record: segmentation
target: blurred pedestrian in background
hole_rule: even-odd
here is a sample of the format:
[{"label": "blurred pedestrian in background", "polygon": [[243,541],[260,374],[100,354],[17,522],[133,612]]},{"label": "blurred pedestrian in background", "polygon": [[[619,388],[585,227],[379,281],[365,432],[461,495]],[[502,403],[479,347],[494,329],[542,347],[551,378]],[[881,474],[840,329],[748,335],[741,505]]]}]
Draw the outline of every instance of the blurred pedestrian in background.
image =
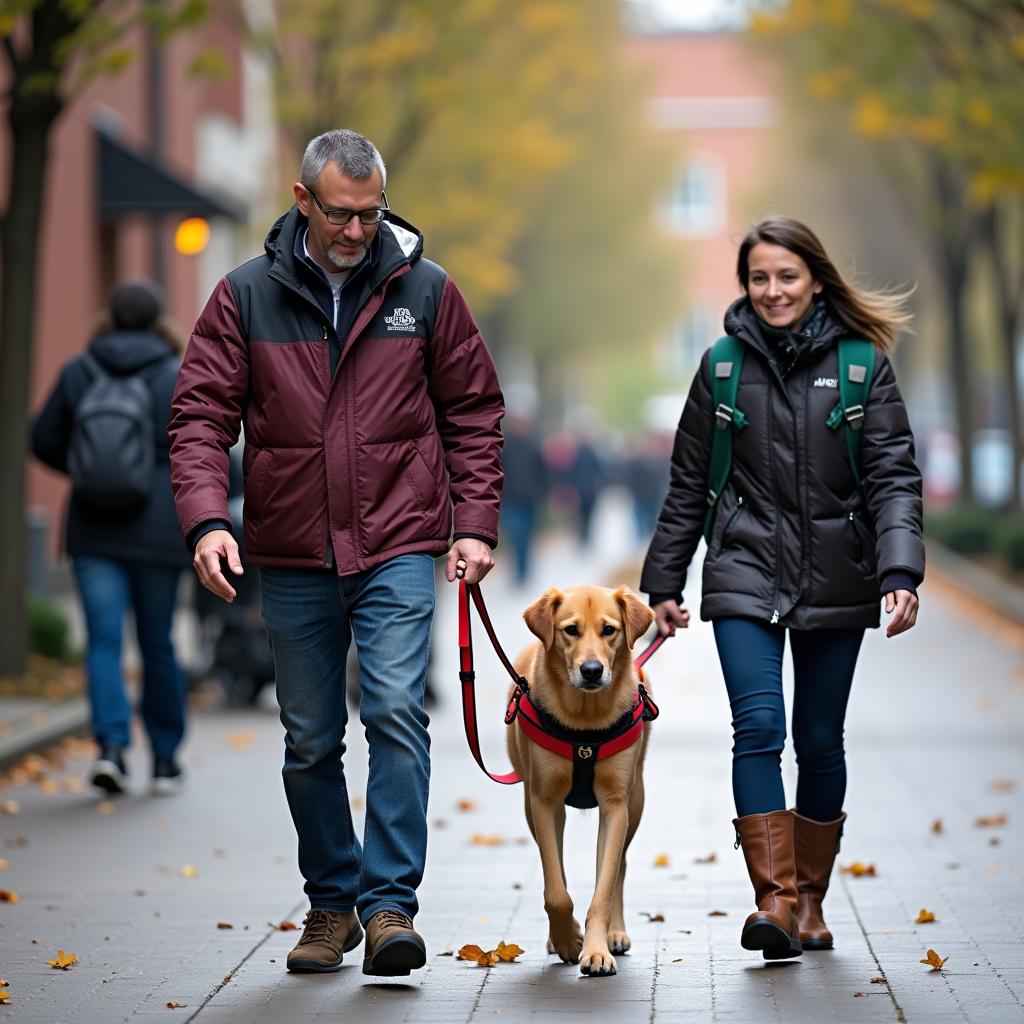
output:
[{"label": "blurred pedestrian in background", "polygon": [[513,569],[515,584],[522,586],[530,573],[532,549],[539,522],[543,514],[547,497],[547,468],[532,417],[524,408],[510,413],[506,419],[502,455],[504,478],[501,513],[501,525],[513,549]]},{"label": "blurred pedestrian in background", "polygon": [[128,783],[124,754],[130,743],[131,708],[122,671],[122,634],[125,611],[133,611],[143,671],[140,711],[152,751],[152,792],[169,795],[179,791],[185,778],[176,757],[185,729],[185,679],[174,652],[171,629],[181,571],[186,562],[171,494],[168,427],[181,346],[163,318],[163,294],[158,285],[148,280],[129,280],[113,289],[106,313],[82,355],[67,362],[32,427],[32,451],[43,463],[70,476],[72,486],[65,519],[66,545],[84,612],[87,632],[86,667],[93,733],[101,751],[89,774],[93,785],[110,793],[123,793]]},{"label": "blurred pedestrian in background", "polygon": [[[201,584],[230,602],[237,594],[225,575],[243,574],[227,505],[228,451],[245,425],[244,539],[247,561],[260,568],[261,606],[273,652],[285,740],[284,786],[299,839],[299,865],[311,905],[300,940],[287,959],[289,971],[334,972],[367,931],[363,971],[372,975],[404,975],[425,964],[425,943],[412,927],[426,851],[429,742],[423,699],[434,600],[434,557],[447,552],[446,578],[479,582],[491,568],[499,515],[502,400],[493,364],[464,299],[445,270],[423,258],[423,236],[386,206],[384,161],[369,139],[338,129],[314,138],[305,150],[293,207],[269,230],[264,253],[222,278],[195,326],[174,401],[172,458],[176,506]],[[361,710],[370,752],[364,842],[354,834],[343,766],[347,648],[354,636],[360,662]]]},{"label": "blurred pedestrian in background", "polygon": [[[921,483],[907,414],[887,355],[898,331],[909,323],[903,296],[857,290],[842,278],[816,236],[797,220],[778,217],[755,224],[740,246],[737,272],[744,294],[725,313],[726,338],[705,354],[683,410],[671,462],[671,482],[640,579],[664,635],[688,625],[689,613],[680,607],[687,570],[703,532],[707,537],[701,618],[712,623],[733,716],[733,786],[737,817],[734,824],[759,907],[743,925],[742,945],[775,960],[834,945],[821,911],[845,819],[844,717],[863,632],[879,625],[881,599],[890,615],[889,638],[914,627],[918,606],[916,589],[924,576]],[[786,733],[781,661],[788,631],[794,663],[793,741],[799,770],[794,811],[788,811],[779,767]],[[723,399],[728,382],[739,385],[730,402]],[[728,474],[722,483],[714,470],[724,466]],[[731,465],[721,457],[731,445]]]},{"label": "blurred pedestrian in background", "polygon": [[606,468],[591,434],[587,431],[579,434],[576,439],[574,455],[567,469],[566,479],[576,498],[576,524],[578,540],[584,549],[589,548],[592,537],[593,516],[599,498],[606,484]]},{"label": "blurred pedestrian in background", "polygon": [[671,439],[662,444],[663,435],[652,431],[633,436],[622,461],[621,478],[633,500],[634,522],[637,540],[646,543],[653,533],[659,512],[668,487],[668,461],[671,451]]}]

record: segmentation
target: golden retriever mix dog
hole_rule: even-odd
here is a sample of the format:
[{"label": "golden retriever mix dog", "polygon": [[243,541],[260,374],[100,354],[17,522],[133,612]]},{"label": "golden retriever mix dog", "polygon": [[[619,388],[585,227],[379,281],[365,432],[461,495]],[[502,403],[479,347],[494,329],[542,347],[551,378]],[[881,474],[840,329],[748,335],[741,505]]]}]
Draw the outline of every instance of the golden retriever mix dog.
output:
[{"label": "golden retriever mix dog", "polygon": [[[544,881],[544,900],[550,929],[547,949],[569,964],[578,962],[584,975],[608,975],[617,972],[613,954],[627,951],[631,944],[623,917],[623,887],[626,864],[625,852],[638,826],[644,803],[642,764],[647,743],[647,726],[638,742],[594,763],[594,788],[599,814],[596,885],[583,930],[575,918],[562,863],[565,802],[573,784],[573,761],[534,742],[516,722],[508,730],[509,757],[524,783],[526,821],[541,853]],[[529,682],[529,701],[568,730],[596,733],[623,719],[633,707],[639,679],[633,664],[632,646],[653,622],[653,612],[625,586],[615,590],[589,586],[562,591],[552,588],[523,612],[524,620],[536,638],[515,660],[515,670]]]}]

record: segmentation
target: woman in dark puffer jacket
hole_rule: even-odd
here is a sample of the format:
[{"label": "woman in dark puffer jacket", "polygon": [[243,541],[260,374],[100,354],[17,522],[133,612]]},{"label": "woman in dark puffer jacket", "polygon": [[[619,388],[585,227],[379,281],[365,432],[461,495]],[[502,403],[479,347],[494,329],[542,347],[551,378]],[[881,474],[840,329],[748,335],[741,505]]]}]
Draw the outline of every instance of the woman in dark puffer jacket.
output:
[{"label": "woman in dark puffer jacket", "polygon": [[[744,348],[735,408],[745,413],[747,426],[733,431],[731,472],[717,499],[704,565],[701,618],[711,620],[734,719],[733,787],[737,816],[734,822],[759,907],[745,922],[741,944],[775,960],[834,945],[820,912],[843,828],[846,779],[843,737],[845,711],[864,629],[879,626],[881,600],[890,616],[888,638],[910,629],[916,620],[924,564],[920,473],[915,463],[913,436],[887,354],[898,330],[909,323],[902,296],[861,291],[844,281],[813,232],[794,219],[773,217],[754,226],[740,245],[737,274],[745,294],[727,310],[725,328]],[[678,429],[671,465],[671,483],[643,568],[640,588],[649,595],[662,634],[688,625],[689,614],[681,605],[686,573],[706,523],[714,416],[710,349],[692,385]],[[849,426],[826,427],[839,395],[839,341],[846,337],[871,341],[876,357],[860,432],[858,485],[845,436]],[[793,741],[799,770],[795,811],[786,810],[780,765],[786,730],[781,661],[788,630],[794,665]]]}]

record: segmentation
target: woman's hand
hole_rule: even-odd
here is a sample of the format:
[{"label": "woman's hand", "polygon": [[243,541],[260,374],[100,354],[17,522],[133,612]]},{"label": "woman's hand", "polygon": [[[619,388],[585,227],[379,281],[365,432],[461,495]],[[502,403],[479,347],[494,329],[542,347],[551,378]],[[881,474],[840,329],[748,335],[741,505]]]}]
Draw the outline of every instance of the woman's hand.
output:
[{"label": "woman's hand", "polygon": [[660,634],[664,636],[673,636],[677,628],[688,628],[690,616],[688,610],[681,608],[675,600],[670,599],[654,605],[655,620]]},{"label": "woman's hand", "polygon": [[887,627],[886,636],[890,638],[908,630],[915,625],[919,606],[918,596],[907,590],[897,590],[884,595],[885,609],[892,617]]}]

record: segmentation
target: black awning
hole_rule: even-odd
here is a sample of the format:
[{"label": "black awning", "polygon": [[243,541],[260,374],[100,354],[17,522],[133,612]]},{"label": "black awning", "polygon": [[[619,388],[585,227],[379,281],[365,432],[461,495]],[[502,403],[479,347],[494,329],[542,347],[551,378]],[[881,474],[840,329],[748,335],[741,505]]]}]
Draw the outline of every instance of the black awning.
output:
[{"label": "black awning", "polygon": [[245,208],[213,196],[185,182],[154,158],[134,151],[103,130],[97,129],[99,203],[101,215],[108,218],[131,213],[175,213],[207,217],[223,217],[238,221],[245,220]]}]

